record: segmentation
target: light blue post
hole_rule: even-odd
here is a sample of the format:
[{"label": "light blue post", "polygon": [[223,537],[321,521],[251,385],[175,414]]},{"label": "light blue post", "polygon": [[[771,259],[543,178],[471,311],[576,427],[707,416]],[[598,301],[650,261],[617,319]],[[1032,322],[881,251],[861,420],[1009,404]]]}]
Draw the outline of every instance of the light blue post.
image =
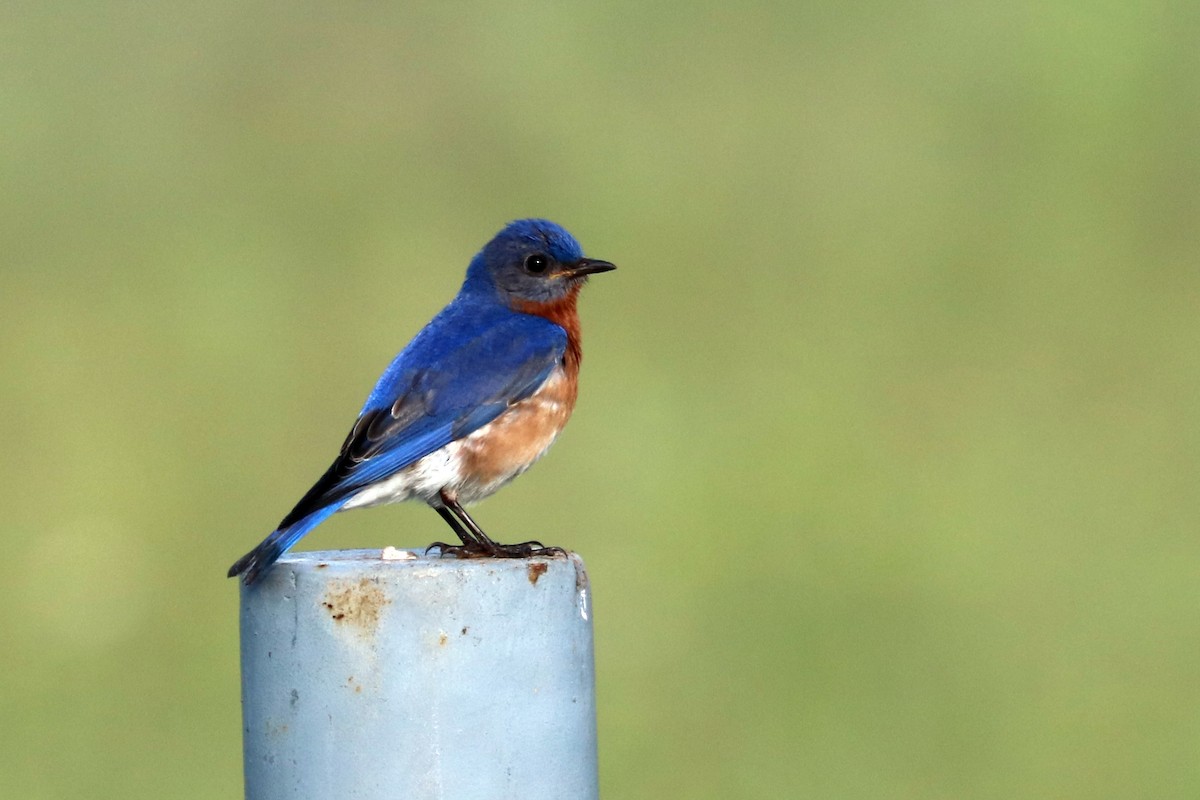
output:
[{"label": "light blue post", "polygon": [[500,800],[597,800],[598,788],[590,589],[578,556],[496,560],[444,558],[388,549],[291,553],[241,593],[241,650],[246,800],[377,800]]}]

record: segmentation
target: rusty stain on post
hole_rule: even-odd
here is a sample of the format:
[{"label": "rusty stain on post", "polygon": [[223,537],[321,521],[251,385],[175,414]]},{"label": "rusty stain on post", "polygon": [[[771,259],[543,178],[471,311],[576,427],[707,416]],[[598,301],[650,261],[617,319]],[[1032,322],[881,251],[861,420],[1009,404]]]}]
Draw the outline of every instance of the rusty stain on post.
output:
[{"label": "rusty stain on post", "polygon": [[540,578],[547,570],[547,564],[543,562],[534,562],[529,565],[528,570],[528,578],[530,583],[535,586]]},{"label": "rusty stain on post", "polygon": [[[357,628],[364,634],[373,634],[378,623],[381,607],[390,602],[376,580],[364,577],[355,582],[351,581],[332,581],[325,593],[322,606],[328,610],[333,620]],[[327,566],[319,563],[318,568]]]}]

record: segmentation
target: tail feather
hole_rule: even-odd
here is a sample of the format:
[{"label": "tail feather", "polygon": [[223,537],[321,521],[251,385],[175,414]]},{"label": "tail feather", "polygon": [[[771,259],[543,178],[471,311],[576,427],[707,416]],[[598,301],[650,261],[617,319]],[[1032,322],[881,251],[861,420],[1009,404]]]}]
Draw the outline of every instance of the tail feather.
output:
[{"label": "tail feather", "polygon": [[238,560],[229,570],[228,577],[241,575],[245,585],[250,585],[304,535],[341,508],[344,501],[319,509],[289,525],[273,532],[251,551]]}]

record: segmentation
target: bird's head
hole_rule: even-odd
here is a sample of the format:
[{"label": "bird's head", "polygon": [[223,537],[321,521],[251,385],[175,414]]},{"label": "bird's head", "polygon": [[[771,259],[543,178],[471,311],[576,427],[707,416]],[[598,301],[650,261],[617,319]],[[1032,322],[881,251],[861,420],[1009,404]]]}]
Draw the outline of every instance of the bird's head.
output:
[{"label": "bird's head", "polygon": [[589,275],[614,269],[614,265],[606,261],[585,258],[578,242],[561,226],[544,219],[525,219],[510,223],[493,238],[472,261],[467,276],[467,288],[494,288],[511,307],[517,308],[530,303],[552,303],[570,296],[586,281]]}]

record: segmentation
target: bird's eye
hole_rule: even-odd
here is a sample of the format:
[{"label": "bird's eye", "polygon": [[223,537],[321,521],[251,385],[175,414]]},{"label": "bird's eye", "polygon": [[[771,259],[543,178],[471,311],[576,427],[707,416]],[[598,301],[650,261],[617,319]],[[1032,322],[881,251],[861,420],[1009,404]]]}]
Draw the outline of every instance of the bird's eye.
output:
[{"label": "bird's eye", "polygon": [[534,254],[529,256],[525,259],[524,266],[527,271],[532,274],[541,274],[545,272],[549,265],[549,260],[545,255],[539,254]]}]

